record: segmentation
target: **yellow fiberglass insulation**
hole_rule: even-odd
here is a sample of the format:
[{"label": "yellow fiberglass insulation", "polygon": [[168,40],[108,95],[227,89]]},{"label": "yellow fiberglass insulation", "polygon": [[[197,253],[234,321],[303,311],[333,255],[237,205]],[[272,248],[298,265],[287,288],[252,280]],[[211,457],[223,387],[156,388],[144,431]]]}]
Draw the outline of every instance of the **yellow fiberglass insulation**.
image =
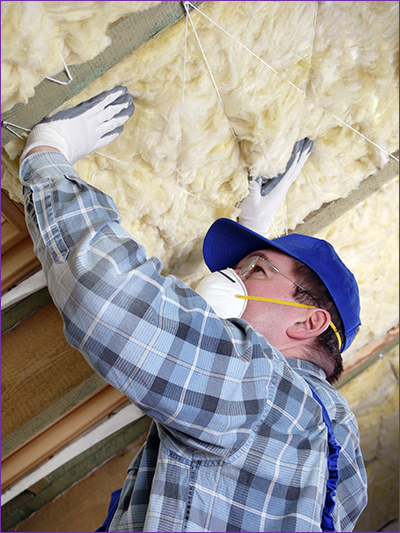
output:
[{"label": "yellow fiberglass insulation", "polygon": [[398,304],[399,282],[399,245],[398,241],[399,209],[398,193],[399,181],[396,177],[354,208],[350,210],[315,236],[329,241],[335,248],[342,259],[354,274],[359,286],[361,302],[361,316],[362,326],[352,345],[344,354],[344,360],[349,360],[357,350],[369,342],[380,338],[390,329],[397,326],[399,322],[399,308]]},{"label": "yellow fiberglass insulation", "polygon": [[387,521],[398,516],[399,491],[398,486],[398,474],[399,456],[398,452],[399,434],[399,381],[398,370],[399,350],[398,346],[380,358],[372,365],[360,374],[355,377],[338,390],[345,397],[356,416],[359,427],[361,448],[366,466],[368,482],[368,505],[357,522],[356,531],[384,531],[383,527]]},{"label": "yellow fiberglass insulation", "polygon": [[9,110],[15,103],[22,102],[26,103],[33,94],[35,86],[39,84],[45,76],[53,77],[64,69],[60,54],[68,65],[84,62],[92,59],[112,42],[106,32],[109,24],[135,11],[145,10],[160,2],[152,1],[117,1],[113,2],[91,1],[37,1],[33,2],[23,1],[1,1],[1,46],[2,50],[1,69],[1,106],[2,112]]},{"label": "yellow fiberglass insulation", "polygon": [[[387,163],[398,142],[398,2],[231,2],[204,2],[199,9],[222,27],[218,28],[200,13],[193,11],[191,16],[214,79],[210,75],[190,22],[188,26],[183,106],[181,115],[185,32],[184,20],[144,44],[86,87],[80,94],[66,103],[63,108],[69,107],[117,84],[126,85],[133,94],[136,110],[120,138],[101,151],[113,159],[94,153],[74,165],[82,177],[112,196],[121,212],[124,227],[144,244],[149,255],[157,255],[164,261],[165,273],[173,273],[188,283],[194,283],[207,272],[201,260],[202,237],[217,217],[237,218],[241,199],[247,194],[248,175],[271,177],[284,170],[295,141],[305,137],[314,138],[314,149],[302,172],[289,191],[287,198],[287,225],[293,228],[324,203],[346,196],[365,178]],[[151,2],[36,2],[40,15],[50,22],[47,33],[37,37],[62,50],[68,63],[88,60],[106,45],[106,25],[92,24],[88,13],[104,22],[108,11],[103,4],[114,5],[110,22],[129,11],[123,5],[119,11],[114,4],[132,4],[129,10]],[[375,329],[379,319],[392,313],[396,295],[385,287],[385,299],[379,309],[371,304],[392,274],[381,277],[382,267],[393,271],[395,258],[381,255],[386,252],[384,240],[375,251],[379,262],[372,261],[366,266],[352,259],[364,253],[365,230],[382,223],[373,210],[366,207],[369,219],[361,217],[360,210],[340,219],[326,236],[341,251],[351,250],[349,267],[356,267],[367,319],[359,338],[367,341],[376,337]],[[36,45],[32,31],[27,37],[20,31],[18,47],[6,46],[3,61],[15,66],[7,82],[12,89],[7,93],[8,105],[13,102],[24,71],[39,76],[30,89],[48,73],[33,66],[28,50]],[[17,177],[17,155],[22,151],[23,141],[16,140],[8,144],[3,152],[3,185],[14,198],[21,198]],[[6,2],[8,11],[2,19],[7,44],[12,42],[13,13],[22,2]],[[89,25],[93,34],[93,46],[88,42],[84,55],[79,55],[83,46],[71,47],[74,38],[82,40]],[[285,231],[285,210],[281,207],[274,222],[280,235]],[[396,238],[397,228],[393,220],[386,223],[389,242]],[[394,197],[392,191],[381,193],[383,205]],[[67,7],[59,15],[54,4]],[[221,28],[245,45],[247,50],[224,32]],[[391,325],[378,326],[379,334]],[[18,95],[21,102],[29,93]]]}]

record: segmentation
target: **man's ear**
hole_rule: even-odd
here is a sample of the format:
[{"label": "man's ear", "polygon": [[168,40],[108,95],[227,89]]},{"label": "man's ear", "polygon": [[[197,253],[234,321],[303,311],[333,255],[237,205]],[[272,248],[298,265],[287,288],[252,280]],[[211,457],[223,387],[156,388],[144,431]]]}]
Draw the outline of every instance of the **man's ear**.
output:
[{"label": "man's ear", "polygon": [[302,340],[317,337],[326,330],[329,326],[331,318],[329,312],[323,309],[315,308],[317,309],[308,309],[306,318],[303,320],[299,320],[287,328],[287,335],[294,339]]}]

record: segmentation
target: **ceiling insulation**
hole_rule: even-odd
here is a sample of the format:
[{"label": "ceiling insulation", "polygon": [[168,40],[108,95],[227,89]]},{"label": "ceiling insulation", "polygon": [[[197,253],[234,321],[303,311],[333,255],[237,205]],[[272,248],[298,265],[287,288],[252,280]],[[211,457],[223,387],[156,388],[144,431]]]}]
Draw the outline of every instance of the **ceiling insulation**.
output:
[{"label": "ceiling insulation", "polygon": [[399,357],[398,346],[377,361],[361,374],[342,387],[340,391],[348,402],[356,416],[359,427],[362,450],[367,472],[369,485],[368,494],[368,504],[357,523],[355,530],[360,532],[373,531],[398,531],[398,521],[387,529],[382,528],[392,517],[398,517],[398,494],[396,490],[398,483],[398,440],[399,416],[398,403]]},{"label": "ceiling insulation", "polygon": [[[205,2],[200,7],[205,16],[195,10],[191,13],[194,29],[187,20],[187,43],[185,47],[185,20],[137,48],[61,107],[69,107],[117,84],[126,85],[133,94],[136,110],[119,139],[101,151],[109,157],[94,153],[74,165],[82,177],[112,196],[123,216],[123,226],[145,245],[148,253],[162,258],[166,272],[193,284],[207,272],[201,257],[202,237],[217,217],[237,217],[241,200],[247,193],[248,174],[272,177],[284,169],[295,141],[306,136],[314,139],[314,150],[274,220],[277,235],[294,228],[323,203],[347,196],[363,179],[385,165],[398,146],[398,2]],[[88,61],[109,44],[106,33],[107,24],[134,10],[149,9],[157,2],[2,2],[2,67],[7,74],[3,91],[4,109],[28,98],[43,75],[54,75],[60,67],[58,53],[62,53],[67,63]],[[398,180],[394,180],[317,235],[330,241],[356,275],[361,290],[363,326],[353,348],[344,355],[348,360],[359,346],[378,338],[398,322],[397,300]],[[24,143],[18,139],[7,144],[3,153],[3,185],[14,199],[22,199],[17,179],[18,157]],[[18,23],[30,29],[24,35],[11,30]],[[53,45],[44,51],[42,36]],[[34,62],[30,55],[39,53]]]},{"label": "ceiling insulation", "polygon": [[[1,4],[2,33],[1,38],[2,55],[1,68],[2,79],[1,90],[2,94],[1,107],[2,113],[12,108],[14,104],[21,102],[26,103],[35,94],[35,88],[46,76],[55,77],[62,68],[60,53],[68,65],[89,61],[110,45],[111,39],[107,34],[110,23],[133,12],[145,10],[161,2],[155,1],[120,1],[116,2],[86,1],[75,2],[71,1],[62,2],[56,1],[37,2],[5,1]],[[16,30],[23,28],[23,34]]]},{"label": "ceiling insulation", "polygon": [[398,325],[399,320],[398,309],[398,225],[399,221],[398,188],[398,177],[382,187],[375,193],[339,218],[314,236],[328,240],[335,248],[345,263],[354,274],[359,285],[361,304],[361,316],[362,326],[352,345],[343,355],[346,361],[350,359],[356,351],[369,342],[380,338],[389,330]]}]

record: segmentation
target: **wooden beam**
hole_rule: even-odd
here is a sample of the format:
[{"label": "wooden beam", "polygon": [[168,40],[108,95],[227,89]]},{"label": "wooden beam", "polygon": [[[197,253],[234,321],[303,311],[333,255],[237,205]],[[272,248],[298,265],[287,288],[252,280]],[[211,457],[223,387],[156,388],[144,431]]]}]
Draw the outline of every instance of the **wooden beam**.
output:
[{"label": "wooden beam", "polygon": [[344,370],[342,375],[335,387],[339,388],[352,379],[371,365],[381,356],[399,344],[399,327],[396,327],[387,332],[383,337],[375,341],[370,342],[357,351],[352,359],[344,364]]},{"label": "wooden beam", "polygon": [[[111,27],[108,33],[112,40],[112,44],[92,60],[82,64],[68,65],[73,81],[70,85],[63,86],[45,79],[36,87],[34,96],[30,98],[27,104],[18,103],[10,110],[2,114],[2,119],[22,127],[30,129],[62,104],[81,92],[88,84],[101,75],[119,61],[146,41],[175,24],[185,16],[185,10],[181,1],[165,1],[144,11],[133,13],[118,23]],[[15,139],[15,136],[2,125],[1,132],[1,147]],[[61,80],[67,80],[66,74],[62,72],[54,77]],[[192,1],[193,5],[200,5],[202,1]]]},{"label": "wooden beam", "polygon": [[[72,459],[47,476],[51,483],[36,494],[31,494],[36,487],[31,487],[8,502],[1,506],[1,522],[3,531],[12,531],[17,524],[45,506],[96,469],[101,468],[104,463],[123,450],[127,451],[127,446],[134,456],[151,424],[151,418],[144,416],[128,426],[111,435],[98,443],[94,443],[93,447]],[[113,489],[109,484],[109,479],[106,489],[107,494],[103,512],[106,512],[109,501],[109,495]],[[121,485],[123,482],[126,469],[120,471],[122,475]],[[103,517],[96,526],[101,524]]]},{"label": "wooden beam", "polygon": [[[357,188],[350,192],[348,196],[344,198],[340,198],[329,203],[324,204],[321,208],[309,214],[302,223],[298,224],[294,230],[290,230],[289,233],[298,233],[311,236],[314,235],[333,222],[345,213],[370,196],[386,183],[394,178],[399,176],[399,162],[391,158],[389,162],[382,168],[362,181]],[[396,151],[392,155],[398,158],[400,151]]]},{"label": "wooden beam", "polygon": [[1,253],[2,255],[29,235],[25,220],[24,212],[24,208],[22,204],[19,204],[10,199],[6,191],[1,190]]},{"label": "wooden beam", "polygon": [[[42,410],[39,414],[35,416],[19,427],[10,434],[2,438],[1,443],[1,456],[2,458],[10,454],[15,450],[41,431],[44,430],[67,413],[104,387],[107,383],[98,374],[93,374],[89,378],[84,380],[71,390],[56,400],[50,405]],[[82,373],[79,368],[79,377],[82,377]]]},{"label": "wooden beam", "polygon": [[[1,290],[2,294],[27,277],[40,270],[41,265],[34,252],[33,242],[29,234],[25,219],[25,208],[23,203],[17,202],[11,199],[8,192],[2,189],[1,192],[1,263],[2,267],[1,276]],[[26,316],[36,309],[28,310],[25,315],[11,323],[8,319],[12,316],[17,317],[17,313],[8,313],[4,314],[2,308],[1,319],[1,332],[2,334]],[[42,304],[47,303],[42,298]],[[50,301],[50,295],[47,300]]]},{"label": "wooden beam", "polygon": [[109,385],[105,385],[101,390],[95,393],[45,429],[30,439],[8,455],[1,461],[2,475],[2,490],[10,486],[53,454],[128,401],[126,396]]},{"label": "wooden beam", "polygon": [[52,301],[50,294],[47,287],[44,287],[36,292],[2,310],[1,313],[1,333],[2,335],[12,328],[21,321],[48,303]]},{"label": "wooden beam", "polygon": [[[63,328],[63,321],[58,310],[54,304],[50,302],[7,333],[2,335],[2,373],[1,377],[2,393],[2,413],[1,426],[3,439],[12,434],[27,423],[35,421],[40,417],[44,410],[50,410],[55,402],[62,399],[65,395],[72,392],[75,388],[94,375],[94,371],[78,351],[69,344],[64,335]],[[63,415],[74,406],[69,404],[62,412]],[[46,426],[51,422],[47,421]]]},{"label": "wooden beam", "polygon": [[1,190],[1,195],[1,291],[2,293],[10,288],[23,278],[27,276],[40,268],[40,263],[33,251],[33,243],[28,232],[25,220],[24,211],[24,206],[10,199],[6,191]]},{"label": "wooden beam", "polygon": [[33,250],[33,243],[29,235],[27,236],[15,246],[10,249],[1,256],[1,261],[2,265],[1,272],[1,291],[3,292],[9,289],[19,281],[29,275],[37,271],[42,267]]}]

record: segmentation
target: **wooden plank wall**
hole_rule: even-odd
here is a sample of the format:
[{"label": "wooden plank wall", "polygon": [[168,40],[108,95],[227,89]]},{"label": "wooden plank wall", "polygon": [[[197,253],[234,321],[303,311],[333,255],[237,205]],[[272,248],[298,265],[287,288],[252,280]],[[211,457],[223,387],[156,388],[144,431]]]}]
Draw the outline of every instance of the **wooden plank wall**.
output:
[{"label": "wooden plank wall", "polygon": [[[50,407],[92,376],[94,372],[79,352],[70,346],[64,336],[62,319],[55,305],[50,302],[18,324],[12,329],[2,335],[2,417],[1,424],[3,441],[17,430],[38,417]],[[26,440],[33,435],[27,430],[26,434],[21,436],[20,440]],[[46,426],[51,420],[45,420]]]},{"label": "wooden plank wall", "polygon": [[91,449],[70,461],[2,507],[2,531],[95,531],[103,522],[106,516],[111,492],[122,487],[128,466],[144,441],[151,421],[147,416],[141,419],[99,443],[95,444]]}]

